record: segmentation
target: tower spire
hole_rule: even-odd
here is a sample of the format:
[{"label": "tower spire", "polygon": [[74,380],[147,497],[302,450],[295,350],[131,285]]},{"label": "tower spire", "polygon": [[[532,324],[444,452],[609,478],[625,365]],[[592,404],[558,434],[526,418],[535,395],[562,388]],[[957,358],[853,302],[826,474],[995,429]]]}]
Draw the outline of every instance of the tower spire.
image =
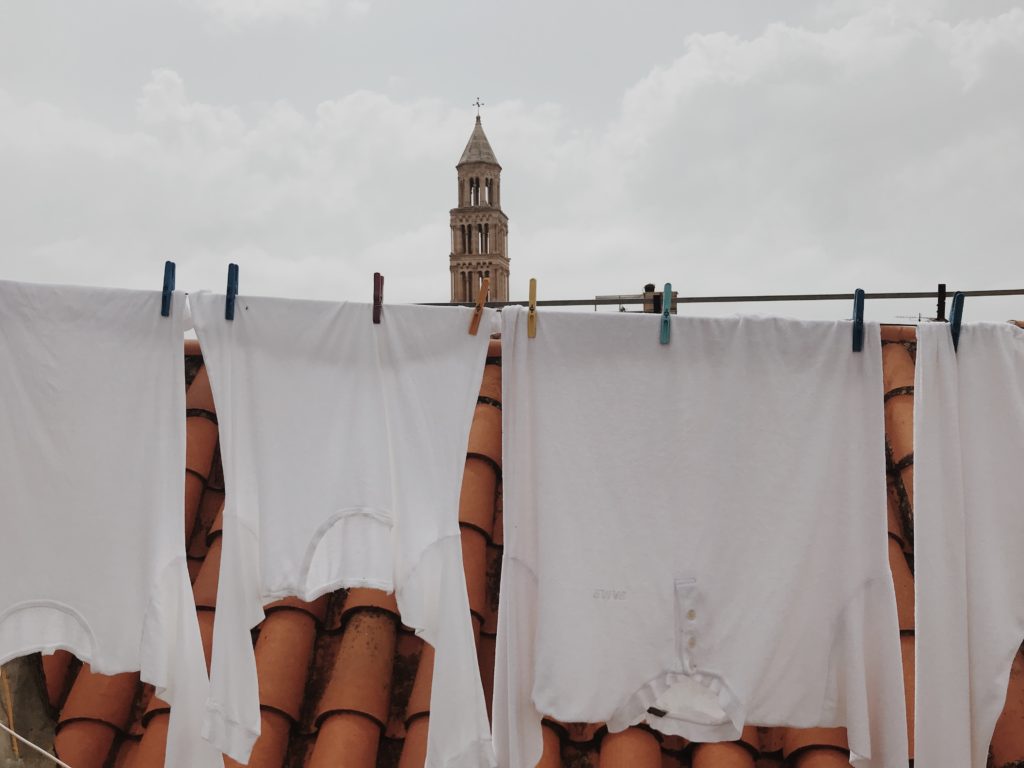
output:
[{"label": "tower spire", "polygon": [[456,167],[458,178],[458,196],[457,207],[450,210],[451,248],[450,256],[451,298],[452,303],[472,302],[476,300],[481,280],[485,277],[490,278],[492,300],[508,301],[509,259],[507,253],[508,218],[501,208],[500,181],[501,167],[483,130],[479,111],[483,104],[478,96],[474,104],[477,108],[474,128]]}]

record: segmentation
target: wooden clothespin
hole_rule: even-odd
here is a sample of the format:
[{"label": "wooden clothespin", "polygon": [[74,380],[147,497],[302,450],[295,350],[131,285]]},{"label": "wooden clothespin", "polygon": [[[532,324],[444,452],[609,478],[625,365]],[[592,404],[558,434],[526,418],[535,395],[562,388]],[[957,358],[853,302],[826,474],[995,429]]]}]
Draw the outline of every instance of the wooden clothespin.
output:
[{"label": "wooden clothespin", "polygon": [[527,332],[528,338],[536,338],[537,315],[536,312],[536,294],[537,282],[535,278],[531,278],[529,284],[529,305],[527,323]]},{"label": "wooden clothespin", "polygon": [[483,313],[484,307],[488,298],[490,282],[489,278],[485,276],[482,281],[474,310],[468,331],[470,335],[477,335],[481,318]]},{"label": "wooden clothespin", "polygon": [[662,296],[662,313],[660,327],[660,344],[665,345],[670,343],[671,323],[671,311],[672,289],[671,283],[665,283],[664,290]]},{"label": "wooden clothespin", "polygon": [[174,262],[170,261],[166,261],[164,270],[161,305],[161,316],[166,317],[170,315],[172,296],[175,289],[175,280],[176,266]]},{"label": "wooden clothespin", "polygon": [[225,319],[230,321],[234,320],[236,298],[238,293],[239,279],[239,269],[237,264],[229,263],[226,294],[225,313]]},{"label": "wooden clothespin", "polygon": [[865,294],[864,290],[859,288],[855,290],[854,299],[852,339],[852,348],[854,352],[860,352],[863,350],[864,328],[864,308]]},{"label": "wooden clothespin", "polygon": [[382,273],[375,272],[373,278],[373,292],[372,315],[373,324],[380,324],[381,320],[382,307],[383,303],[383,287],[384,279]]},{"label": "wooden clothespin", "polygon": [[965,296],[963,292],[957,291],[953,298],[949,315],[949,322],[954,350],[957,352],[960,335],[964,300]]}]

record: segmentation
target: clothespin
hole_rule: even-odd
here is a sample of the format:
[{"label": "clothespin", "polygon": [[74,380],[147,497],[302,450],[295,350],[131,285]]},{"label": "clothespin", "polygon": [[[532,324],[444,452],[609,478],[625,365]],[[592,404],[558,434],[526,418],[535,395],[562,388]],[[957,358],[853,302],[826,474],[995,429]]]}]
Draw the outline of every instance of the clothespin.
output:
[{"label": "clothespin", "polygon": [[864,304],[865,294],[864,290],[857,288],[854,295],[852,348],[854,352],[860,352],[863,350],[864,328]]},{"label": "clothespin", "polygon": [[536,338],[536,326],[537,322],[536,307],[536,294],[537,282],[535,278],[531,278],[529,285],[529,306],[527,322],[527,332],[528,338]]},{"label": "clothespin", "polygon": [[671,283],[665,283],[664,290],[662,296],[662,313],[660,327],[660,344],[665,345],[670,343],[671,323],[671,311],[672,289]]},{"label": "clothespin", "polygon": [[228,269],[228,273],[225,308],[225,319],[230,321],[234,320],[236,298],[238,293],[239,277],[239,269],[237,264],[230,263]]},{"label": "clothespin", "polygon": [[963,306],[965,297],[964,292],[956,291],[953,298],[949,315],[949,322],[954,350],[957,351],[960,336]]},{"label": "clothespin", "polygon": [[372,314],[373,324],[380,324],[381,318],[383,299],[383,287],[384,279],[382,273],[375,272],[373,278],[373,297]]},{"label": "clothespin", "polygon": [[161,307],[161,316],[168,317],[170,314],[172,295],[175,289],[175,282],[176,266],[174,262],[170,261],[165,262],[163,281]]},{"label": "clothespin", "polygon": [[483,313],[484,306],[488,298],[490,282],[489,277],[485,277],[482,281],[477,299],[476,304],[468,331],[470,335],[477,335],[481,318]]}]

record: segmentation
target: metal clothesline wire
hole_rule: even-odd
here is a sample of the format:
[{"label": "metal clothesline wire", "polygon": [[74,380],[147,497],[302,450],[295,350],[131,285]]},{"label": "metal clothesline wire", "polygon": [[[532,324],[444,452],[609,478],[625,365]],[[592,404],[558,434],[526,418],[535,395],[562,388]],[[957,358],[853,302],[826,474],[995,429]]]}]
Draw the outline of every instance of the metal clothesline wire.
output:
[{"label": "metal clothesline wire", "polygon": [[[679,304],[802,301],[849,301],[854,299],[854,293],[829,293],[825,294],[788,294],[709,296],[675,296],[674,301]],[[650,296],[631,294],[619,296],[604,296],[586,299],[537,300],[536,307],[642,305],[651,301]],[[918,292],[885,292],[865,293],[865,300],[886,299],[917,299],[946,297],[951,298],[955,292],[922,291]],[[962,291],[965,297],[1015,296],[1024,294],[1024,288]],[[494,309],[509,306],[529,306],[529,301],[512,301],[500,302],[490,301],[485,305]],[[452,306],[451,302],[427,302],[424,306]],[[462,302],[455,305],[475,307],[475,302]],[[653,295],[660,298],[661,291],[655,291]]]}]

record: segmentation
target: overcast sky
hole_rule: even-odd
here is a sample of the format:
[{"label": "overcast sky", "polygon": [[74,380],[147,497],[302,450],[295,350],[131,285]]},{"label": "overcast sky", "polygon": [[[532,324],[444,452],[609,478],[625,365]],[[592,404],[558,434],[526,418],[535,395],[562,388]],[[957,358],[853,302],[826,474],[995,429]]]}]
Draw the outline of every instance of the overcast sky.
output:
[{"label": "overcast sky", "polygon": [[[387,302],[448,300],[449,209],[455,204],[455,165],[472,129],[477,95],[484,101],[483,124],[503,169],[502,205],[510,218],[511,294],[524,299],[529,277],[539,279],[541,299],[638,292],[644,283],[671,281],[683,295],[914,290],[1024,287],[1024,9],[1019,1],[790,2],[642,0],[433,0],[103,0],[88,3],[0,1],[0,279],[159,288],[164,259],[177,261],[179,288],[223,290],[228,262],[240,263],[242,293],[370,301],[373,271],[385,273]],[[773,312],[822,317],[847,316],[847,305],[693,307],[692,313]],[[966,320],[1024,317],[1024,298],[967,300]],[[886,321],[935,310],[931,301],[868,303],[867,317]]]}]

